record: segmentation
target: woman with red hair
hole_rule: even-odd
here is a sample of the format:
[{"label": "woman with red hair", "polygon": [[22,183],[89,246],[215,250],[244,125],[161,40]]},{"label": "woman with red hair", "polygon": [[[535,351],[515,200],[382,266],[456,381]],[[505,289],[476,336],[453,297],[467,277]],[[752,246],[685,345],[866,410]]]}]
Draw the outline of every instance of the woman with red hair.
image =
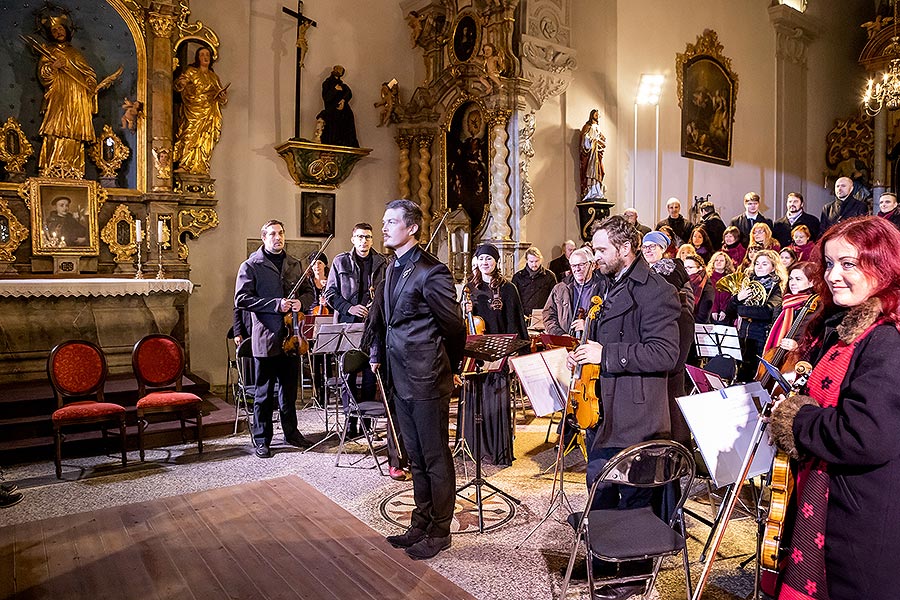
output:
[{"label": "woman with red hair", "polygon": [[818,286],[821,307],[802,344],[815,365],[806,387],[808,395],[796,395],[776,402],[770,422],[774,443],[799,461],[795,497],[788,514],[796,519],[787,546],[778,599],[887,600],[896,598],[900,583],[897,559],[900,554],[900,423],[900,369],[897,365],[900,348],[900,233],[888,220],[875,217],[860,217],[843,221],[829,228],[815,250],[824,266],[824,282]]}]

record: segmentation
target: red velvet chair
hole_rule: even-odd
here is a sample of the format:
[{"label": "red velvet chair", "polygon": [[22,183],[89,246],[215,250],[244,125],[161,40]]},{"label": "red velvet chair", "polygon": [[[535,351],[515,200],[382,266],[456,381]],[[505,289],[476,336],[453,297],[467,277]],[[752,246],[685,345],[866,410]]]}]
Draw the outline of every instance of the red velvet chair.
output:
[{"label": "red velvet chair", "polygon": [[[185,367],[185,359],[184,352],[179,342],[170,336],[162,334],[149,334],[136,343],[132,355],[132,366],[138,385],[139,398],[137,406],[140,458],[144,462],[145,449],[144,433],[148,423],[147,417],[152,414],[176,413],[181,423],[182,442],[186,442],[186,417],[192,416],[197,429],[198,452],[202,453],[202,421],[201,398],[193,393],[182,392],[182,378]],[[170,389],[148,392],[146,388],[170,388],[174,386],[174,390]]]},{"label": "red velvet chair", "polygon": [[[125,408],[119,404],[104,402],[103,391],[107,373],[106,359],[101,349],[89,341],[75,340],[61,343],[53,348],[48,358],[47,368],[49,379],[56,395],[58,409],[51,415],[55,441],[55,462],[57,478],[61,478],[61,449],[63,437],[62,428],[69,426],[99,425],[105,441],[108,428],[118,426],[120,433],[122,460],[123,467],[127,465],[126,444]],[[70,398],[82,398],[94,395],[96,400],[69,401]]]}]

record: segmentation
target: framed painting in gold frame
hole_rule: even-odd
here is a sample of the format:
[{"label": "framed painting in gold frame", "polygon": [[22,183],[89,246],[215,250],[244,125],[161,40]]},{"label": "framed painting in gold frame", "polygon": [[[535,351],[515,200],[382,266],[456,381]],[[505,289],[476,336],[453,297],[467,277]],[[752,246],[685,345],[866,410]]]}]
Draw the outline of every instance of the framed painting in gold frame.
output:
[{"label": "framed painting in gold frame", "polygon": [[681,156],[727,166],[732,164],[733,127],[738,85],[738,78],[732,69],[731,60],[722,53],[723,48],[714,30],[705,30],[702,36],[698,36],[696,44],[688,44],[685,52],[676,55],[676,69],[679,106],[681,110]]},{"label": "framed painting in gold frame", "polygon": [[30,208],[31,220],[32,254],[37,256],[56,255],[95,256],[99,254],[99,238],[98,217],[100,205],[106,200],[106,190],[101,187],[98,182],[78,179],[30,178],[19,187],[19,194]]}]

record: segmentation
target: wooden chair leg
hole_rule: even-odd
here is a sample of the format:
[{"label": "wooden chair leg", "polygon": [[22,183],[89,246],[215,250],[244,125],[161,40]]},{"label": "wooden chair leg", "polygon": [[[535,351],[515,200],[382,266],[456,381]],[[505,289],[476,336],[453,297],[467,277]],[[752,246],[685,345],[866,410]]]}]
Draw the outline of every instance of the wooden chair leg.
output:
[{"label": "wooden chair leg", "polygon": [[187,442],[186,431],[186,426],[185,422],[184,413],[180,411],[179,416],[180,416],[181,434],[182,442],[183,444]]},{"label": "wooden chair leg", "polygon": [[60,429],[58,425],[54,425],[55,451],[55,463],[56,475],[58,479],[61,479],[61,455],[62,435]]},{"label": "wooden chair leg", "polygon": [[144,432],[145,424],[143,411],[138,411],[137,416],[138,431],[139,443],[139,451],[140,461],[144,463],[145,457]]},{"label": "wooden chair leg", "polygon": [[199,404],[197,408],[196,422],[197,428],[198,450],[198,454],[202,454],[203,450],[202,420],[202,409]]},{"label": "wooden chair leg", "polygon": [[122,463],[123,467],[127,466],[127,440],[126,429],[125,416],[121,415],[119,419],[121,451]]}]

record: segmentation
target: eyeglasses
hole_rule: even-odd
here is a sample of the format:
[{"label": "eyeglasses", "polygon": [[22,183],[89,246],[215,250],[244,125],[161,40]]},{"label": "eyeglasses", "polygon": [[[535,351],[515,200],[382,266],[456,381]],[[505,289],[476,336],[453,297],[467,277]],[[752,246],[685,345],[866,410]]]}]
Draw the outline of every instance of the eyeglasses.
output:
[{"label": "eyeglasses", "polygon": [[649,244],[645,244],[641,246],[641,250],[647,251],[657,249],[664,250],[662,247],[657,244],[653,243]]},{"label": "eyeglasses", "polygon": [[583,263],[570,263],[570,268],[573,270],[584,268],[588,267],[590,263],[586,262],[581,262]]},{"label": "eyeglasses", "polygon": [[373,235],[369,234],[358,234],[353,236],[356,239],[365,240],[369,240],[373,239]]}]

